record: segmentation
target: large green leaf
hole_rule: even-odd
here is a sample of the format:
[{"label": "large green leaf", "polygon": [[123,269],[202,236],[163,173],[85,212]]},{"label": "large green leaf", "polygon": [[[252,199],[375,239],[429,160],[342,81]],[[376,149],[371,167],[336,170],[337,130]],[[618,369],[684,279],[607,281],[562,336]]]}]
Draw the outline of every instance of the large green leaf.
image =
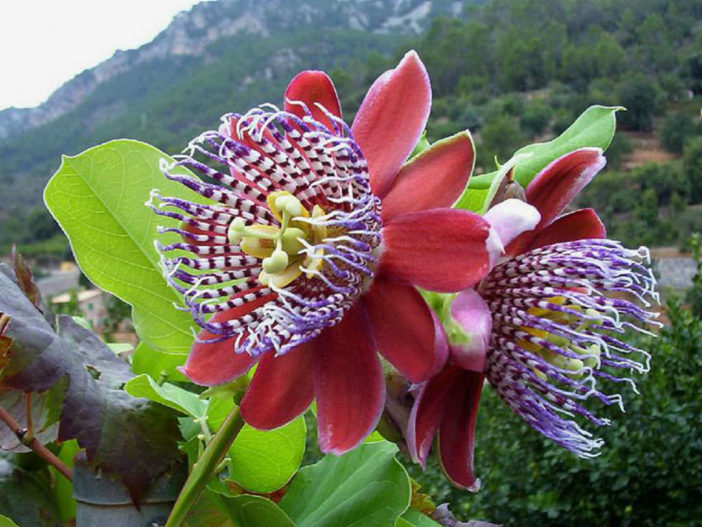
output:
[{"label": "large green leaf", "polygon": [[[252,492],[265,493],[277,490],[287,483],[300,466],[305,448],[306,428],[304,418],[300,417],[283,427],[270,431],[261,431],[245,425],[240,432],[228,452],[229,462],[229,471],[227,479]],[[234,407],[232,398],[211,397],[207,400],[200,399],[198,395],[168,383],[160,385],[147,375],[140,375],[127,382],[124,389],[133,396],[145,398],[176,410],[194,419],[200,420],[206,418],[211,431],[215,431]],[[183,435],[186,443],[202,430],[199,426],[190,428],[192,432]]]},{"label": "large green leaf", "polygon": [[306,428],[304,420],[302,415],[287,425],[271,431],[261,431],[245,425],[229,450],[229,478],[251,492],[263,493],[272,492],[280,488],[290,480],[301,464],[305,448]]},{"label": "large green leaf", "polygon": [[590,107],[577,118],[575,122],[558,137],[549,142],[532,144],[519,149],[514,155],[531,154],[529,158],[518,163],[514,171],[514,179],[524,187],[545,167],[552,161],[579,148],[588,147],[598,147],[605,151],[609,146],[616,130],[616,112],[625,109],[621,107],[608,107],[596,105]]},{"label": "large green leaf", "polygon": [[[181,185],[165,178],[159,170],[159,162],[168,156],[150,145],[130,140],[118,140],[94,147],[74,157],[64,157],[60,167],[45,189],[45,199],[47,206],[69,238],[76,259],[86,276],[98,286],[112,293],[132,305],[135,328],[140,337],[153,348],[173,353],[187,353],[193,340],[191,329],[193,322],[189,314],[175,309],[172,303],[180,301],[178,294],[166,284],[159,267],[159,255],[153,244],[158,225],[175,226],[175,220],[157,216],[145,205],[152,189],[157,188],[166,195],[178,196],[191,201],[203,201],[198,196]],[[164,243],[175,240],[177,235],[165,235],[161,238]]]},{"label": "large green leaf", "polygon": [[409,506],[411,494],[410,481],[403,467],[395,460],[396,446],[387,442],[377,442],[362,445],[340,457],[329,455],[317,463],[301,470],[293,481],[280,505],[298,527],[394,527],[399,517]]},{"label": "large green leaf", "polygon": [[199,398],[197,394],[193,393],[174,385],[167,383],[160,385],[155,382],[150,376],[143,374],[129,380],[124,387],[126,392],[135,397],[143,397],[150,400],[171,408],[197,419],[204,418],[207,408],[207,402]]},{"label": "large green leaf", "polygon": [[206,490],[191,511],[185,521],[184,527],[295,527],[295,525],[285,513],[273,502],[260,496],[244,495],[228,498]]}]

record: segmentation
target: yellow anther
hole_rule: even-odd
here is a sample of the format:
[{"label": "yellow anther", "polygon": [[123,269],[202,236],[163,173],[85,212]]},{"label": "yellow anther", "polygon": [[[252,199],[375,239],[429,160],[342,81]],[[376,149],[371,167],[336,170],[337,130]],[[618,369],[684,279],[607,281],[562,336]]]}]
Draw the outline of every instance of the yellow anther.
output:
[{"label": "yellow anther", "polygon": [[275,204],[278,209],[282,212],[286,212],[293,217],[301,215],[304,208],[299,200],[299,199],[290,194],[280,196],[275,200]]},{"label": "yellow anther", "polygon": [[585,349],[581,348],[575,348],[578,353],[585,356],[582,359],[585,366],[592,368],[598,367],[599,360],[601,353],[601,346],[595,343]]},{"label": "yellow anther", "polygon": [[279,273],[285,270],[289,263],[288,254],[282,250],[277,249],[272,252],[271,256],[267,257],[262,260],[262,267],[265,272],[271,274]]},{"label": "yellow anther", "polygon": [[264,270],[259,273],[259,281],[265,286],[281,288],[289,284],[302,274],[302,272],[298,265],[291,265],[281,272],[273,274],[269,274]]},{"label": "yellow anther", "polygon": [[246,229],[245,236],[240,243],[241,250],[247,254],[259,258],[265,258],[270,256],[276,247],[276,240],[279,231],[276,227],[267,225],[255,225]]},{"label": "yellow anther", "polygon": [[[568,339],[562,336],[553,334],[547,331],[530,327],[520,326],[521,330],[532,336],[564,349],[570,350],[580,355],[592,355],[593,357],[586,356],[581,359],[567,357],[552,351],[536,343],[527,341],[519,338],[518,344],[526,350],[538,355],[553,366],[562,370],[573,372],[569,377],[576,378],[584,374],[580,371],[586,366],[593,367],[597,364],[599,356],[599,347],[595,345],[587,349],[575,345]],[[547,319],[557,324],[568,325],[574,316],[569,314],[544,308],[533,307],[528,310],[529,315]],[[568,305],[566,297],[550,297],[545,300],[552,304],[563,306],[575,311],[582,312],[580,306]],[[538,377],[546,381],[546,376],[542,371],[534,370]],[[590,314],[588,309],[587,314]]]},{"label": "yellow anther", "polygon": [[547,360],[556,367],[566,370],[573,371],[573,372],[578,371],[584,367],[584,364],[582,360],[566,357],[556,353],[550,352],[548,355]]},{"label": "yellow anther", "polygon": [[245,223],[243,219],[236,217],[230,224],[228,228],[227,236],[230,243],[234,245],[240,243],[243,237],[244,233],[246,229]]},{"label": "yellow anther", "polygon": [[305,258],[303,262],[303,266],[305,269],[307,278],[312,278],[315,274],[315,272],[320,270],[324,262],[323,256],[325,252],[321,249],[317,249],[313,254],[308,254]]},{"label": "yellow anther", "polygon": [[[313,237],[315,242],[320,242],[327,237],[328,230],[326,225],[316,225],[312,224],[312,231]],[[319,205],[315,205],[312,212],[312,218],[316,219],[321,217],[325,215],[324,210]]]},{"label": "yellow anther", "polygon": [[290,217],[288,219],[296,217],[309,217],[310,215],[306,208],[302,204],[300,200],[287,191],[276,191],[271,193],[267,197],[267,203],[271,211],[281,224],[284,222],[284,212]]},{"label": "yellow anther", "polygon": [[[311,277],[322,268],[324,261],[324,250],[318,249],[312,254],[305,254],[305,249],[309,243],[315,245],[322,242],[327,235],[327,227],[323,225],[315,225],[303,220],[311,216],[299,199],[287,191],[274,191],[267,196],[267,202],[270,210],[280,223],[280,226],[255,224],[247,226],[242,218],[235,218],[230,225],[227,233],[230,243],[238,245],[244,253],[261,259],[262,270],[259,274],[259,280],[264,285],[281,288],[286,286],[303,273],[302,268],[307,272],[307,276]],[[312,210],[313,218],[319,218],[325,215],[324,210],[317,205]]]},{"label": "yellow anther", "polygon": [[296,255],[305,246],[298,240],[302,239],[306,239],[306,233],[301,229],[294,227],[289,227],[283,232],[281,242],[282,240],[282,247],[284,251],[291,255]]}]

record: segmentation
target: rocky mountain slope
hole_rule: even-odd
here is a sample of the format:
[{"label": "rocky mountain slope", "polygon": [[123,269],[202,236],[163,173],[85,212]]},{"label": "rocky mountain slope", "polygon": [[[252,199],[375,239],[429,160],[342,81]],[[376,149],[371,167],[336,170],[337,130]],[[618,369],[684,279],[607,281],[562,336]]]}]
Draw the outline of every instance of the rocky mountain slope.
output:
[{"label": "rocky mountain slope", "polygon": [[55,91],[47,101],[38,107],[21,109],[11,108],[0,111],[0,139],[42,125],[64,115],[78,106],[101,85],[141,65],[157,60],[166,61],[182,57],[199,57],[207,61],[217,54],[209,46],[216,46],[218,41],[242,34],[255,35],[262,39],[274,38],[282,34],[307,29],[312,38],[317,27],[327,30],[350,30],[386,34],[408,34],[421,32],[437,13],[459,15],[462,9],[462,1],[399,0],[340,0],[336,1],[318,0],[218,0],[201,2],[188,11],[178,14],[170,25],[151,42],[135,50],[117,52],[109,59],[95,67],[84,71]]}]

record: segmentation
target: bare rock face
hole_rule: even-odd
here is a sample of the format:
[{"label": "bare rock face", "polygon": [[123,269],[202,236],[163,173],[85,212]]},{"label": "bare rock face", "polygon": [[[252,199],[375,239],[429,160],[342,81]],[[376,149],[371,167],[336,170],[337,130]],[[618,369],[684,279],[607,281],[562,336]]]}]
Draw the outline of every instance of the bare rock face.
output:
[{"label": "bare rock face", "polygon": [[244,32],[265,37],[278,32],[310,27],[311,32],[316,27],[358,30],[381,33],[415,33],[424,30],[436,13],[458,14],[462,7],[462,2],[418,0],[346,0],[342,2],[331,2],[327,0],[297,0],[293,2],[282,0],[218,0],[203,2],[175,16],[171,24],[152,41],[134,50],[118,51],[110,58],[95,67],[82,72],[55,91],[46,102],[35,108],[11,108],[0,111],[0,140],[51,121],[65,114],[77,106],[101,84],[145,62],[182,56],[206,56],[208,47],[219,40]]}]

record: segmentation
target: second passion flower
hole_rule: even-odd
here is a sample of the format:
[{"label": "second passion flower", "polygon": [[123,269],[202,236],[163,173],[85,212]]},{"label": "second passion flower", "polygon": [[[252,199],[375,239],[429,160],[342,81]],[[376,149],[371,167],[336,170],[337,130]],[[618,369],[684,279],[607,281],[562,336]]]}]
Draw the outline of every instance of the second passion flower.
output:
[{"label": "second passion flower", "polygon": [[[426,70],[416,53],[410,52],[371,86],[350,128],[343,121],[334,85],[323,72],[307,71],[296,76],[286,90],[283,110],[267,104],[243,114],[225,115],[221,128],[197,136],[173,165],[163,164],[164,174],[206,198],[199,204],[153,193],[152,206],[157,213],[181,221],[180,226],[161,229],[180,233],[183,241],[160,247],[166,276],[202,329],[183,370],[192,381],[205,385],[224,384],[259,364],[240,406],[247,423],[261,429],[277,428],[300,414],[316,398],[320,447],[325,452],[344,453],[358,444],[375,428],[384,406],[385,388],[379,352],[412,382],[424,382],[443,366],[448,354],[440,325],[414,286],[441,292],[460,291],[477,283],[490,268],[486,243],[490,228],[486,220],[472,213],[448,208],[461,194],[473,169],[474,147],[467,131],[437,143],[405,163],[425,127],[431,102],[431,90]],[[203,179],[183,174],[174,168],[185,166]]]}]

